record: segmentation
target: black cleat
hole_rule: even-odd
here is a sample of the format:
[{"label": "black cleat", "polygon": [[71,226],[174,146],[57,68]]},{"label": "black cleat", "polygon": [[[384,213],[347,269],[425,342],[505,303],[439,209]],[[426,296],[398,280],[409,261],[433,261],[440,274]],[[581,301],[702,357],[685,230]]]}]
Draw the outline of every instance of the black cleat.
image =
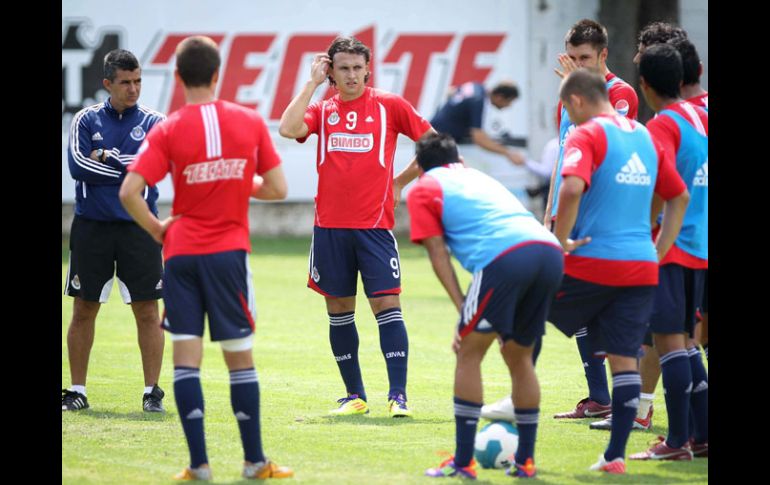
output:
[{"label": "black cleat", "polygon": [[66,389],[62,389],[62,411],[73,411],[90,408],[86,396],[78,392]]},{"label": "black cleat", "polygon": [[143,410],[146,412],[165,412],[162,402],[162,400],[165,395],[164,391],[156,384],[153,387],[151,392],[143,394]]}]

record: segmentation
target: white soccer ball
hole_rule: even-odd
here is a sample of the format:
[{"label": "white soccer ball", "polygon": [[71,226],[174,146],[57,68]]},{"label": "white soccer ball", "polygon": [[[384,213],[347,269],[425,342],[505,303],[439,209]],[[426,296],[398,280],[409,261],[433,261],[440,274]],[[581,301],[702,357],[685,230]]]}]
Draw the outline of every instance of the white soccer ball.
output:
[{"label": "white soccer ball", "polygon": [[518,430],[512,423],[504,421],[493,421],[485,426],[476,434],[474,446],[474,456],[477,462],[484,468],[507,468],[513,463],[513,456],[517,450],[519,438]]}]

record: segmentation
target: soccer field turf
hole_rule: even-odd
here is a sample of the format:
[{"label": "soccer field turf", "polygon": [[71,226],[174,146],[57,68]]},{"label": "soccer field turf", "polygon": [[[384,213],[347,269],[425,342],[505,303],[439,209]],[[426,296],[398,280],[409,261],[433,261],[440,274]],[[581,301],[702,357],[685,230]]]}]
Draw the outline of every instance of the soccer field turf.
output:
[{"label": "soccer field turf", "polygon": [[[345,393],[328,341],[328,322],[322,297],[306,288],[309,239],[255,239],[251,259],[258,314],[254,353],[260,384],[262,435],[266,456],[295,470],[293,481],[305,483],[435,483],[421,474],[441,461],[440,451],[454,452],[453,382],[454,358],[450,345],[457,314],[431,268],[422,248],[400,241],[402,276],[402,307],[410,338],[408,396],[415,418],[392,419],[386,414],[387,374],[379,343],[377,325],[359,286],[357,323],[360,339],[359,357],[371,409],[370,415],[332,418],[327,413]],[[166,392],[164,415],[152,415],[141,412],[142,370],[133,315],[114,287],[110,300],[100,311],[89,367],[88,385],[89,411],[62,413],[62,483],[124,484],[172,482],[171,476],[187,465],[189,458],[173,397],[173,372],[171,341],[167,338],[160,384]],[[549,323],[537,369],[542,395],[536,454],[539,484],[605,483],[679,484],[708,482],[708,459],[696,459],[691,462],[627,462],[627,476],[610,476],[587,471],[607,445],[609,432],[589,430],[589,420],[553,420],[553,413],[569,410],[587,391],[574,339],[568,339]],[[230,407],[229,379],[219,346],[208,342],[207,334],[201,376],[205,401],[205,425],[209,458],[216,484],[240,482],[242,451],[237,426]],[[483,365],[485,401],[492,402],[510,392],[509,376],[494,343]],[[667,431],[667,421],[661,383],[657,387],[652,432],[632,432],[626,454],[644,450],[652,438]],[[66,340],[73,299],[62,296],[62,385],[70,385]],[[479,470],[481,483],[511,483],[503,470]],[[67,242],[62,243],[62,290],[67,269]],[[461,284],[465,289],[471,277],[456,265]]]}]

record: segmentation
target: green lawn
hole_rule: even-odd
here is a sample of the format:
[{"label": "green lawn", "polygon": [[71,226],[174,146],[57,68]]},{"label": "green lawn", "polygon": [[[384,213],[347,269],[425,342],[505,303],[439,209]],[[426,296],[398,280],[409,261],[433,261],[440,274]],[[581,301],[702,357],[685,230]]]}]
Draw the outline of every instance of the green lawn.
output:
[{"label": "green lawn", "polygon": [[[361,365],[371,408],[368,416],[329,418],[326,413],[345,392],[328,344],[328,323],[322,298],[306,287],[309,239],[254,240],[251,260],[259,315],[254,351],[261,392],[261,420],[265,452],[271,459],[294,468],[296,483],[433,483],[421,475],[426,468],[439,464],[441,451],[454,452],[452,385],[454,355],[449,348],[456,316],[422,249],[401,240],[403,310],[410,336],[409,400],[415,419],[390,420],[386,408],[387,378],[375,321],[363,296],[359,297],[358,321]],[[171,476],[187,464],[188,454],[173,398],[173,373],[170,340],[167,344],[160,385],[166,390],[167,415],[145,415],[141,410],[142,374],[133,316],[114,287],[110,302],[101,308],[89,367],[88,394],[91,410],[62,414],[62,484],[172,483]],[[555,421],[552,414],[570,409],[585,393],[585,380],[575,344],[549,324],[537,370],[542,389],[541,418],[536,449],[539,483],[561,484],[592,483],[708,483],[707,458],[688,462],[629,462],[626,477],[605,476],[587,470],[607,444],[609,432],[588,430],[588,420]],[[219,346],[207,342],[201,375],[206,405],[207,447],[216,483],[240,482],[242,452],[236,424],[230,408],[228,375]],[[507,373],[499,353],[492,347],[483,366],[486,401],[494,401],[510,391]],[[667,422],[661,385],[656,394],[653,432],[632,432],[627,453],[642,451],[656,434],[665,434]],[[71,298],[62,296],[62,385],[70,385],[65,336],[71,314]],[[480,483],[511,483],[502,470],[480,470]],[[67,248],[62,242],[62,289],[67,269]],[[461,284],[466,286],[471,277],[458,267]]]}]

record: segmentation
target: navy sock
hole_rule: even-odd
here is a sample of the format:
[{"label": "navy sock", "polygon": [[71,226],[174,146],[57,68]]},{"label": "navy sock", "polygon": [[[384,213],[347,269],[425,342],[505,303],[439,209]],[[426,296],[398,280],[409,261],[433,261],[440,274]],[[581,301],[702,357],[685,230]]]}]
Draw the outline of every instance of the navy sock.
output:
[{"label": "navy sock", "polygon": [[666,441],[669,447],[677,448],[682,447],[689,439],[688,425],[689,423],[690,395],[692,388],[692,376],[690,363],[686,349],[680,349],[669,353],[660,357],[661,366],[667,411],[669,420],[669,429]]},{"label": "navy sock", "polygon": [[692,419],[693,426],[690,430],[690,434],[694,437],[696,443],[702,444],[708,440],[708,375],[702,361],[701,355],[697,348],[694,348],[689,350],[689,357],[692,375],[693,389],[690,398],[690,412]]},{"label": "navy sock", "polygon": [[532,356],[533,366],[535,366],[538,358],[542,349],[542,344],[543,336],[541,335],[535,340],[533,352]]},{"label": "navy sock", "polygon": [[534,451],[538,424],[539,412],[539,408],[521,409],[517,408],[514,413],[516,424],[519,434],[519,441],[515,457],[516,464],[524,465],[527,459],[531,457],[534,463]]},{"label": "navy sock", "polygon": [[203,420],[204,416],[204,402],[200,379],[200,372],[198,368],[184,367],[174,367],[174,394],[181,422],[188,445],[190,456],[190,468],[197,468],[208,463],[206,451],[204,428]]},{"label": "navy sock", "polygon": [[259,412],[259,386],[256,372],[254,368],[230,371],[230,392],[232,409],[237,420],[244,451],[244,460],[254,463],[266,461],[262,449]]},{"label": "navy sock", "polygon": [[348,394],[356,394],[365,401],[367,400],[362,379],[358,357],[359,339],[354,320],[354,312],[344,312],[346,313],[333,314],[329,313],[330,324],[329,335],[332,350]]},{"label": "navy sock", "polygon": [[589,341],[587,335],[587,328],[579,329],[575,336],[578,348],[584,368],[590,399],[602,405],[606,405],[610,404],[610,397],[605,366],[604,357],[595,357],[589,349]]},{"label": "navy sock", "polygon": [[379,312],[375,316],[378,324],[380,340],[380,345],[386,364],[389,381],[389,396],[394,396],[401,393],[406,400],[406,392],[408,349],[408,338],[400,307],[396,307]]},{"label": "navy sock", "polygon": [[467,401],[454,397],[454,411],[456,423],[456,449],[454,458],[454,462],[457,467],[465,467],[469,465],[473,455],[475,438],[478,420],[480,415],[482,404]]},{"label": "navy sock", "polygon": [[641,389],[641,378],[639,373],[635,371],[627,371],[613,374],[612,417],[612,421],[610,441],[603,456],[608,462],[619,457],[624,458],[627,443],[639,405],[639,400]]}]

